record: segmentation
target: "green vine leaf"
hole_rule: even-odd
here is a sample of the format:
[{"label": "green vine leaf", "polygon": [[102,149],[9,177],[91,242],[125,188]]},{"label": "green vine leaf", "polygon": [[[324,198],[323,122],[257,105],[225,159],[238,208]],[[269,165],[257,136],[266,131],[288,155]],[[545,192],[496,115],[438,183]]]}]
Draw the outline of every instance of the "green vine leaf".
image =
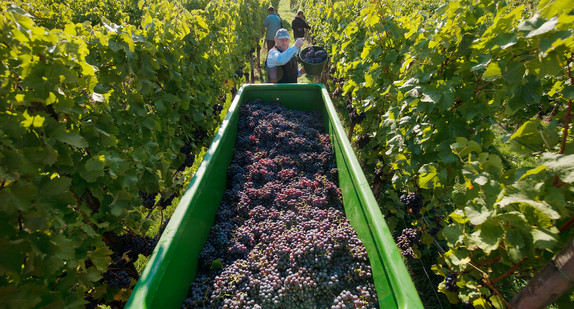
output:
[{"label": "green vine leaf", "polygon": [[501,77],[502,73],[500,68],[497,62],[493,62],[489,63],[483,75],[483,79],[486,81],[493,81]]},{"label": "green vine leaf", "polygon": [[85,148],[89,146],[85,138],[81,136],[78,132],[65,132],[63,131],[58,134],[54,136],[54,138],[60,141],[75,147],[81,148]]},{"label": "green vine leaf", "polygon": [[532,236],[534,242],[533,244],[535,248],[542,249],[549,249],[554,248],[558,241],[558,236],[559,232],[557,228],[545,229],[539,228],[531,230]]},{"label": "green vine leaf", "polygon": [[475,207],[471,207],[469,206],[465,207],[465,214],[466,216],[469,220],[471,224],[475,225],[479,225],[483,224],[486,220],[492,216],[493,212],[486,207],[486,205],[481,205],[480,209],[476,209]]},{"label": "green vine leaf", "polygon": [[551,149],[560,141],[559,137],[554,129],[550,127],[545,129],[540,129],[542,125],[540,120],[534,119],[526,122],[511,136],[510,140],[513,150],[523,154],[530,154],[534,152],[538,152]]},{"label": "green vine leaf", "polygon": [[464,238],[464,235],[459,226],[453,225],[449,225],[442,230],[442,234],[450,247],[454,247],[462,242]]},{"label": "green vine leaf", "polygon": [[557,174],[561,180],[567,183],[571,183],[574,182],[574,154],[566,155],[558,155],[549,153],[545,153],[542,158],[544,166],[545,166],[552,172]]},{"label": "green vine leaf", "polygon": [[507,230],[505,236],[505,241],[506,249],[511,260],[515,263],[523,259],[526,254],[526,241],[522,235],[522,232],[515,230]]},{"label": "green vine leaf", "polygon": [[472,140],[469,141],[469,140],[463,137],[457,137],[455,143],[451,144],[451,149],[462,158],[466,157],[466,156],[472,152],[481,153],[482,149],[478,143]]},{"label": "green vine leaf", "polygon": [[476,245],[481,249],[487,254],[495,250],[499,247],[499,244],[504,235],[504,230],[498,223],[489,220],[476,227],[476,231],[472,233],[467,246],[472,247]]},{"label": "green vine leaf", "polygon": [[510,205],[523,203],[531,206],[545,215],[549,218],[555,220],[556,220],[562,217],[551,205],[544,201],[539,201],[537,197],[537,192],[531,190],[531,188],[528,183],[524,182],[520,182],[518,186],[510,187],[504,190],[502,198],[496,204],[503,209],[504,209]]},{"label": "green vine leaf", "polygon": [[439,170],[436,166],[432,165],[423,165],[419,171],[419,185],[421,188],[430,189],[438,188],[442,187],[445,182],[447,178],[447,174],[445,170]]}]

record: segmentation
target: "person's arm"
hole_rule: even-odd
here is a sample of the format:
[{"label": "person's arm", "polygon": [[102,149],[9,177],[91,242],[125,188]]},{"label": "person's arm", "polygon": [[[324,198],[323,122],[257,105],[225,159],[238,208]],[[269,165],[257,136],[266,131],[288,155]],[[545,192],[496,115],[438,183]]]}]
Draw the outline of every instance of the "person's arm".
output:
[{"label": "person's arm", "polygon": [[311,29],[311,27],[305,22],[307,21],[303,21],[303,25],[304,23],[303,27],[307,29]]},{"label": "person's arm", "polygon": [[296,55],[297,51],[298,50],[296,45],[294,45],[282,53],[277,50],[271,50],[268,55],[267,62],[268,67],[270,68],[283,65],[287,63],[292,57]]}]

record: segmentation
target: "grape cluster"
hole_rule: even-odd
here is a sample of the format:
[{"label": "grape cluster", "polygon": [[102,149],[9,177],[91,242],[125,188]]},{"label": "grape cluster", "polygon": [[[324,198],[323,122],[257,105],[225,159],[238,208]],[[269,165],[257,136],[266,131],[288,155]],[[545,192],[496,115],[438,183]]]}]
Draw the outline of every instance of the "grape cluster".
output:
[{"label": "grape cluster", "polygon": [[246,80],[249,80],[249,73],[247,73],[243,71],[244,69],[245,68],[241,67],[237,69],[235,73],[237,78],[240,79],[244,76],[245,76]]},{"label": "grape cluster", "polygon": [[457,275],[453,273],[450,273],[446,276],[445,281],[445,286],[447,291],[455,292],[458,291],[459,288],[456,283],[457,277]]},{"label": "grape cluster", "polygon": [[164,198],[163,196],[160,200],[159,199],[158,205],[164,209],[171,205],[173,201],[173,199],[178,195],[174,193],[173,193],[169,196]]},{"label": "grape cluster", "polygon": [[366,135],[361,135],[361,136],[357,138],[357,147],[360,149],[362,149],[366,147],[370,140],[371,139],[369,135],[365,134]]},{"label": "grape cluster", "polygon": [[129,257],[131,261],[136,261],[140,253],[145,256],[151,255],[157,243],[157,239],[152,238],[148,236],[142,237],[130,234],[124,234],[119,237],[119,241],[120,245],[119,249],[116,249],[114,253],[118,256],[123,256],[125,253]]},{"label": "grape cluster", "polygon": [[139,192],[139,196],[142,202],[141,202],[144,207],[148,209],[152,209],[154,207],[155,203],[155,199],[157,195],[157,193],[148,193],[140,191]]},{"label": "grape cluster", "polygon": [[402,255],[411,258],[416,258],[413,249],[413,245],[415,245],[419,242],[421,235],[420,230],[411,228],[403,228],[401,235],[397,239],[397,245],[401,250]]},{"label": "grape cluster", "polygon": [[327,54],[326,51],[322,49],[316,50],[312,47],[310,47],[301,58],[304,61],[308,63],[320,63],[324,62],[327,58]]},{"label": "grape cluster", "polygon": [[137,277],[137,272],[133,271],[134,267],[133,263],[137,260],[140,254],[147,256],[151,255],[157,243],[158,239],[147,236],[143,237],[131,234],[124,234],[119,236],[112,247],[113,253],[112,257],[113,261],[108,267],[107,271],[103,274],[103,280],[107,282],[110,287],[121,288],[128,288],[131,283],[130,274]]},{"label": "grape cluster", "polygon": [[180,148],[180,152],[184,154],[186,156],[185,159],[184,163],[182,164],[178,170],[179,171],[183,171],[187,167],[192,167],[195,160],[195,154],[192,153],[193,149],[190,142],[186,142],[183,147]]},{"label": "grape cluster", "polygon": [[366,117],[366,113],[358,113],[357,109],[354,107],[351,100],[347,100],[346,103],[346,107],[347,111],[349,114],[349,119],[352,124],[358,124],[362,122]]},{"label": "grape cluster", "polygon": [[218,210],[207,241],[199,257],[199,270],[181,308],[354,308],[377,307],[377,298],[366,249],[345,217],[340,189],[336,186],[337,172],[329,137],[324,131],[320,114],[288,110],[280,105],[254,101],[242,106],[234,155],[228,170],[228,186]]},{"label": "grape cluster", "polygon": [[131,280],[128,273],[125,268],[126,264],[126,261],[122,259],[118,259],[120,260],[111,264],[106,272],[103,276],[103,279],[108,282],[109,287],[122,288],[127,288],[131,285]]},{"label": "grape cluster", "polygon": [[98,300],[94,299],[91,295],[88,296],[83,299],[87,301],[87,302],[84,307],[86,309],[94,309],[98,308],[98,306],[100,302],[100,300]]},{"label": "grape cluster", "polygon": [[[213,116],[218,116],[221,112],[223,110],[223,106],[220,104],[215,104],[213,107]],[[224,103],[226,99],[225,97],[222,102]]]},{"label": "grape cluster", "polygon": [[[332,81],[333,86],[335,89],[332,94],[333,97],[336,98],[340,96],[342,94],[343,90],[342,90],[344,83],[344,79],[342,78],[338,78],[332,77],[331,81]],[[334,74],[336,70],[334,66],[331,70],[331,74]]]},{"label": "grape cluster", "polygon": [[187,142],[180,148],[180,152],[184,154],[186,154],[191,153],[193,149],[190,143],[188,142]]},{"label": "grape cluster", "polygon": [[422,209],[423,203],[423,199],[421,195],[416,193],[407,193],[409,194],[405,194],[401,195],[400,200],[406,207],[409,214],[416,215],[420,214],[420,210]]}]

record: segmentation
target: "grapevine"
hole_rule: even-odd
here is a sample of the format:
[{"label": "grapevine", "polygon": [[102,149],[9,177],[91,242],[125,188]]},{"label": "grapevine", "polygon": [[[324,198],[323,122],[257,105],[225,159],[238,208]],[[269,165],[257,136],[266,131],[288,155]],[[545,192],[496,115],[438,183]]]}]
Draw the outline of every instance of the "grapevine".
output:
[{"label": "grapevine", "polygon": [[[208,145],[220,121],[230,86],[236,87],[235,68],[244,65],[246,52],[255,46],[256,29],[264,17],[264,4],[258,1],[187,2],[155,0],[75,1],[0,1],[0,63],[0,153],[0,199],[5,207],[0,210],[4,240],[0,245],[8,263],[2,267],[0,288],[12,291],[4,295],[3,306],[29,308],[73,306],[105,304],[114,307],[123,306],[138,275],[134,263],[139,257],[151,255],[158,240],[150,231],[156,212],[168,208],[184,190],[197,156]],[[233,37],[241,37],[250,42],[231,49]],[[232,29],[223,38],[213,39],[222,28]]]},{"label": "grapevine", "polygon": [[[521,1],[498,3],[465,0],[444,2],[411,1],[389,4],[381,2],[348,0],[303,5],[311,23],[317,26],[315,40],[329,52],[333,66],[330,70],[334,102],[356,119],[354,107],[368,113],[367,121],[350,121],[349,138],[362,142],[365,136],[375,136],[377,143],[356,143],[357,152],[366,170],[373,171],[373,188],[390,227],[414,226],[422,232],[419,248],[423,254],[440,256],[435,265],[424,265],[427,270],[432,268],[441,283],[433,288],[444,294],[448,303],[462,303],[467,307],[487,303],[494,308],[504,308],[520,287],[514,278],[528,278],[542,268],[572,238],[571,219],[573,215],[571,166],[574,153],[571,122],[573,49],[566,42],[574,37],[571,23],[572,9],[558,10],[569,1],[560,0],[542,1],[539,6],[523,6]],[[543,226],[549,238],[545,243],[535,228],[521,229],[525,225]],[[420,295],[429,307],[446,300]],[[409,255],[405,237],[396,242]],[[557,40],[558,32],[565,37]]]}]

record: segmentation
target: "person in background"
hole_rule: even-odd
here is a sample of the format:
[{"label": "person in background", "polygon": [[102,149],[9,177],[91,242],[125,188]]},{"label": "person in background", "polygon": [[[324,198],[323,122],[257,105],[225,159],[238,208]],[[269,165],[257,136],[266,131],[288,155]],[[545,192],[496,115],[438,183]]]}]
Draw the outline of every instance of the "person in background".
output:
[{"label": "person in background", "polygon": [[305,29],[311,29],[311,28],[306,22],[304,19],[305,17],[303,11],[299,11],[296,16],[292,22],[292,26],[294,38],[296,40],[299,38],[304,38],[305,34]]},{"label": "person in background", "polygon": [[296,83],[298,77],[305,73],[305,69],[301,68],[299,71],[296,55],[298,50],[303,44],[303,39],[298,37],[293,46],[289,47],[290,41],[290,37],[289,33],[286,29],[282,28],[277,31],[277,32],[274,38],[276,45],[269,51],[266,62],[268,69],[268,73],[269,81],[275,83]]},{"label": "person in background", "polygon": [[268,16],[264,19],[264,23],[263,28],[265,31],[265,37],[267,50],[271,50],[275,46],[275,42],[274,37],[277,32],[281,27],[281,21],[280,17],[276,14],[273,6],[268,7]]}]

